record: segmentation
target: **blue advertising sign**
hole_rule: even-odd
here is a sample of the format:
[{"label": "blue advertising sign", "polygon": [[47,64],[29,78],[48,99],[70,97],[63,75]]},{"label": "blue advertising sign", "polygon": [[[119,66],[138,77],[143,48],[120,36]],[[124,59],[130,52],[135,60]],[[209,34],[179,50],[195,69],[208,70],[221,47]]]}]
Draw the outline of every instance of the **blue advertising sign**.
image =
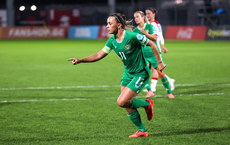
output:
[{"label": "blue advertising sign", "polygon": [[70,27],[69,31],[68,38],[73,39],[97,39],[98,37],[99,30],[99,26],[76,26],[74,27]]}]

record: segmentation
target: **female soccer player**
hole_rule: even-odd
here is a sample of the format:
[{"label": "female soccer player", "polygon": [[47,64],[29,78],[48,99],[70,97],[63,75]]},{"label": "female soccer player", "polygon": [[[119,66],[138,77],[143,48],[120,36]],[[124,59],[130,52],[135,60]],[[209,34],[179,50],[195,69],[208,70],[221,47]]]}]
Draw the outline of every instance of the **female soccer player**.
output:
[{"label": "female soccer player", "polygon": [[[159,22],[155,20],[155,15],[156,17],[157,10],[150,7],[145,10],[146,14],[147,17],[149,21],[153,26],[157,32],[157,45],[160,49],[159,50],[161,56],[161,48],[165,54],[166,53],[168,52],[167,48],[164,47],[164,40],[162,32],[162,30],[161,26]],[[154,70],[153,75],[151,82],[151,87],[152,91],[156,91],[156,86],[158,79],[158,75],[156,71],[155,72]],[[172,79],[166,75],[167,79],[168,78],[170,86],[172,91],[175,89],[175,84],[174,86],[175,81],[176,80]]]},{"label": "female soccer player", "polygon": [[129,31],[125,30],[126,25],[127,25],[125,16],[119,13],[116,13],[108,17],[107,22],[107,29],[110,34],[113,34],[106,43],[104,48],[98,52],[90,56],[83,58],[79,59],[75,58],[68,59],[74,65],[81,63],[94,62],[99,60],[103,58],[109,54],[111,50],[114,50],[117,55],[121,58],[124,65],[124,71],[123,76],[121,82],[121,93],[117,100],[118,106],[125,108],[131,121],[134,123],[138,130],[137,132],[129,136],[129,138],[145,137],[149,135],[141,120],[140,114],[137,109],[141,107],[145,109],[147,115],[147,119],[151,120],[153,116],[153,99],[143,100],[135,98],[139,92],[143,89],[149,77],[148,68],[147,66],[141,50],[142,46],[146,45],[150,46],[157,59],[160,70],[163,70],[165,66],[164,65],[160,58],[160,55],[154,42],[150,40],[143,35],[139,34]]},{"label": "female soccer player", "polygon": [[[144,12],[140,11],[136,11],[134,14],[135,21],[138,26],[132,31],[137,33],[142,34],[146,36],[150,39],[154,41],[156,44],[157,37],[156,32],[152,26],[151,24],[147,24],[148,21],[144,14]],[[146,57],[147,64],[151,66],[151,70],[153,71],[156,70],[158,74],[162,81],[164,87],[165,87],[169,98],[174,98],[173,94],[172,94],[170,86],[167,78],[165,75],[164,71],[160,71],[158,68],[158,64],[155,56],[151,50],[152,49],[148,46],[142,48],[145,59]],[[147,86],[147,90],[148,90],[146,97],[147,98],[151,97],[152,96],[151,92],[152,92],[149,86]],[[162,57],[161,59],[163,60]]]}]

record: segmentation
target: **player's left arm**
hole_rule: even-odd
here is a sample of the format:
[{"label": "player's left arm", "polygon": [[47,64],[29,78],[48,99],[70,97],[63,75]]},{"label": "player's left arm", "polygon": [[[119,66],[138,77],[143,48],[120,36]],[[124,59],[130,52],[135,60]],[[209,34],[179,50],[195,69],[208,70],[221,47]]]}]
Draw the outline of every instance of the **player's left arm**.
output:
[{"label": "player's left arm", "polygon": [[[167,53],[168,51],[167,48],[164,46],[164,37],[163,37],[162,28],[161,28],[160,37],[159,38],[160,39],[161,48],[164,53]],[[161,26],[160,26],[161,27]]]},{"label": "player's left arm", "polygon": [[164,53],[167,53],[168,51],[168,50],[164,45],[164,39],[162,33],[160,38],[161,48]]}]

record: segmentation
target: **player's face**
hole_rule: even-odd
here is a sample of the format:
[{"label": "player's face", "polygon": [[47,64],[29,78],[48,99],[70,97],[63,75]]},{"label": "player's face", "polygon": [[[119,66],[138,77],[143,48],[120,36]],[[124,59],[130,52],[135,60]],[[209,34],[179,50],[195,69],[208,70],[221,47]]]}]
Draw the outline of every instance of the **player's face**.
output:
[{"label": "player's face", "polygon": [[109,34],[115,34],[116,33],[118,29],[118,25],[115,19],[115,17],[108,17],[107,22],[107,26],[106,27],[108,31]]},{"label": "player's face", "polygon": [[141,17],[140,13],[135,13],[134,15],[134,19],[137,25],[138,23],[138,25],[143,22],[144,22],[144,21],[143,17]]},{"label": "player's face", "polygon": [[150,20],[154,19],[154,13],[151,12],[153,11],[148,10],[144,11],[146,12],[146,16],[149,21],[152,21]]}]

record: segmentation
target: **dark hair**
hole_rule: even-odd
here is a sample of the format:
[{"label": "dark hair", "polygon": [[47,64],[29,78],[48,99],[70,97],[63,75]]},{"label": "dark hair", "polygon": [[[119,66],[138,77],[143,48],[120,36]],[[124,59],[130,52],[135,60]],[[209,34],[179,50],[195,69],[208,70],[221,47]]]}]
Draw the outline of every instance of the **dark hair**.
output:
[{"label": "dark hair", "polygon": [[156,14],[157,13],[159,12],[155,9],[151,7],[149,7],[145,10],[150,10],[151,12]]},{"label": "dark hair", "polygon": [[126,20],[126,18],[124,14],[119,13],[115,13],[109,16],[111,16],[115,17],[115,18],[117,22],[117,23],[121,23],[122,26],[120,26],[124,29],[126,29],[126,27],[132,27],[132,20]]}]

